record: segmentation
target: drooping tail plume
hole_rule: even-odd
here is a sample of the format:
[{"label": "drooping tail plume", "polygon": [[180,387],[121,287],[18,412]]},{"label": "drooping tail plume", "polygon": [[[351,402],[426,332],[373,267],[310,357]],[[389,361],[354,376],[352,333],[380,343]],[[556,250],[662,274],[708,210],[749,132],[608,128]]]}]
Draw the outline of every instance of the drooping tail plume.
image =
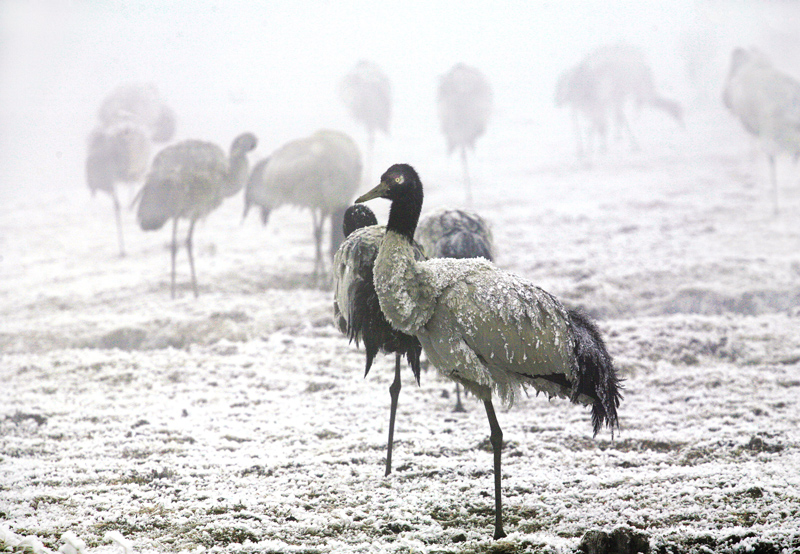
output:
[{"label": "drooping tail plume", "polygon": [[575,352],[578,368],[578,378],[574,384],[572,393],[574,398],[581,394],[593,398],[592,415],[593,432],[595,436],[605,423],[611,430],[613,435],[614,429],[619,427],[617,409],[622,398],[621,389],[621,381],[616,372],[613,361],[595,324],[586,314],[577,310],[569,310],[569,319],[575,339]]}]

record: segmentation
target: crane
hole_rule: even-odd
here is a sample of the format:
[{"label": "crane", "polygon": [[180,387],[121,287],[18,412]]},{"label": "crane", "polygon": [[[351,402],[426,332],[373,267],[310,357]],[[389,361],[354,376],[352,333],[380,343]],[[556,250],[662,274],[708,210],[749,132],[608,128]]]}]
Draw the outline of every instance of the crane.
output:
[{"label": "crane", "polygon": [[510,406],[523,387],[531,386],[539,392],[591,406],[594,434],[606,423],[612,430],[618,425],[617,410],[621,398],[620,385],[612,359],[595,324],[583,312],[567,309],[555,297],[526,280],[498,268],[485,259],[438,258],[422,261],[415,260],[412,243],[423,203],[423,186],[416,171],[408,164],[395,164],[385,172],[377,186],[357,199],[358,204],[378,197],[390,200],[391,204],[386,232],[374,264],[374,283],[382,311],[393,328],[417,337],[427,357],[442,374],[458,382],[483,402],[489,422],[494,462],[495,508],[495,539],[504,537],[502,511],[501,466],[502,434],[492,402],[493,393]]},{"label": "crane", "polygon": [[[364,204],[355,204],[346,210],[343,220],[343,230],[346,238],[334,257],[334,320],[339,330],[357,344],[363,340],[366,352],[366,377],[379,350],[387,354],[395,353],[395,376],[390,388],[391,405],[385,476],[391,474],[394,429],[401,383],[400,373],[401,359],[405,355],[418,385],[420,378],[420,361],[421,347],[419,341],[414,337],[393,329],[381,311],[373,280],[373,265],[385,232],[385,226],[377,226],[377,220],[373,212]],[[425,259],[421,249],[417,244],[414,249],[414,256],[419,260]]]},{"label": "crane", "polygon": [[310,209],[312,213],[315,245],[315,258],[314,275],[320,274],[324,267],[322,255],[322,238],[324,221],[343,207],[349,205],[360,183],[362,167],[361,154],[353,139],[344,133],[338,131],[322,129],[307,137],[291,141],[280,147],[268,157],[255,165],[246,186],[244,217],[252,206],[259,206],[262,224],[266,225],[271,211],[285,204],[289,204]]},{"label": "crane", "polygon": [[442,132],[446,137],[448,154],[452,154],[458,148],[461,157],[467,204],[472,205],[472,193],[467,160],[467,150],[474,150],[477,139],[485,133],[492,108],[493,94],[488,81],[480,70],[462,63],[457,63],[444,75],[440,77],[437,95],[438,114]]},{"label": "crane", "polygon": [[783,152],[793,156],[795,161],[800,157],[800,83],[791,77],[775,69],[765,55],[754,49],[737,48],[732,52],[730,68],[723,93],[723,102],[733,115],[739,118],[745,130],[756,138],[768,158],[773,195],[774,214],[779,213],[779,196],[776,167],[776,157]]},{"label": "crane", "polygon": [[189,219],[189,227],[186,238],[186,245],[190,266],[194,296],[198,298],[198,291],[192,246],[192,241],[195,224],[219,206],[224,199],[237,193],[243,186],[248,174],[249,165],[247,154],[257,146],[257,138],[251,133],[244,133],[233,139],[228,157],[217,144],[196,140],[186,140],[162,149],[155,158],[144,186],[137,196],[138,205],[137,219],[142,230],[146,231],[159,230],[168,220],[173,219],[171,249],[171,297],[175,298],[175,265],[177,250],[177,228],[179,219]]}]

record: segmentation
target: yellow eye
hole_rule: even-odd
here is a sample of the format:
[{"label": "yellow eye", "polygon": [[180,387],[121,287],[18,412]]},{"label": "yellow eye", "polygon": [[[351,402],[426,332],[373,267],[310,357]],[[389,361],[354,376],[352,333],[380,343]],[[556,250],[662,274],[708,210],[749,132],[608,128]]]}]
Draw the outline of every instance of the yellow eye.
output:
[{"label": "yellow eye", "polygon": [[395,182],[398,184],[402,184],[404,181],[404,179],[402,175],[395,177]]}]

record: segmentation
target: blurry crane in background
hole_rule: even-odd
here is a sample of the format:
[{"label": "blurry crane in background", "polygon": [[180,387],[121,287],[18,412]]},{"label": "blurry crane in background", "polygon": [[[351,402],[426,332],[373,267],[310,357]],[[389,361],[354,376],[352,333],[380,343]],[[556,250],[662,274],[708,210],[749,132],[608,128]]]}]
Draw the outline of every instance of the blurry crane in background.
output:
[{"label": "blurry crane in background", "polygon": [[120,204],[116,187],[117,182],[133,184],[139,182],[147,170],[150,159],[150,142],[165,142],[174,135],[176,124],[175,114],[162,100],[155,85],[132,83],[119,86],[107,95],[98,111],[98,124],[89,136],[86,164],[87,183],[93,195],[98,189],[112,196],[117,227],[120,256],[125,255]]},{"label": "blurry crane in background", "polygon": [[[683,126],[682,107],[676,102],[662,96],[656,91],[651,68],[647,63],[641,49],[624,43],[599,47],[591,52],[577,65],[562,74],[557,83],[555,101],[557,107],[570,106],[576,135],[578,158],[592,155],[594,135],[599,136],[601,152],[606,150],[609,118],[614,117],[617,138],[627,134],[632,149],[638,149],[638,144],[632,132],[625,112],[628,103],[632,102],[638,111],[645,105],[663,112]],[[583,144],[580,115],[588,121],[587,148]]]},{"label": "blurry crane in background", "polygon": [[150,156],[150,142],[146,130],[140,125],[131,121],[121,121],[107,126],[99,126],[93,130],[89,138],[88,151],[85,166],[87,183],[93,195],[99,190],[109,194],[112,198],[117,229],[120,256],[125,256],[125,252],[120,204],[116,187],[116,182],[131,183],[139,182],[147,170]]},{"label": "blurry crane in background", "polygon": [[418,338],[428,359],[444,375],[460,383],[484,403],[491,431],[490,438],[494,459],[495,506],[495,539],[503,538],[501,456],[503,437],[492,403],[493,392],[509,405],[527,385],[550,396],[566,397],[573,402],[592,406],[592,422],[595,435],[605,423],[613,430],[617,423],[617,410],[621,397],[615,368],[601,336],[593,322],[580,312],[566,309],[555,297],[518,276],[501,270],[486,260],[442,258],[416,261],[412,244],[423,201],[423,188],[418,175],[410,165],[398,164],[387,169],[377,187],[355,200],[358,204],[375,198],[391,200],[389,220],[374,265],[374,283],[382,311],[393,327]]},{"label": "blurry crane in background", "polygon": [[[415,239],[422,247],[425,254],[428,258],[455,258],[460,259],[481,257],[489,261],[494,261],[492,235],[490,226],[487,221],[475,212],[465,210],[440,208],[423,216],[420,220],[415,233]],[[460,386],[457,381],[456,386],[457,401],[455,408],[456,413],[465,411],[461,401]]]},{"label": "blurry crane in background", "polygon": [[148,129],[151,141],[160,143],[169,141],[174,135],[176,127],[176,119],[174,111],[164,103],[156,86],[151,83],[130,83],[121,85],[112,91],[104,100],[97,115],[102,125],[109,126],[117,122],[120,117],[134,120]]},{"label": "blurry crane in background", "polygon": [[732,54],[730,68],[723,93],[723,102],[733,115],[739,118],[746,131],[756,137],[769,162],[771,183],[773,188],[774,213],[779,213],[779,195],[776,171],[776,156],[781,153],[791,154],[796,162],[800,154],[800,84],[796,80],[774,68],[768,59],[761,53],[753,49],[736,48]]},{"label": "blurry crane in background", "polygon": [[[260,207],[262,224],[266,225],[271,211],[285,204],[308,208],[312,211],[315,252],[314,276],[324,273],[324,263],[322,253],[322,236],[325,219],[337,213],[342,215],[344,207],[348,206],[360,185],[362,169],[361,154],[355,142],[347,134],[331,130],[320,130],[308,137],[292,141],[279,148],[268,158],[256,163],[246,186],[244,217],[253,205]],[[332,256],[338,246],[336,235],[332,232]],[[333,221],[332,228],[334,223],[341,228],[341,221]]]},{"label": "blurry crane in background", "polygon": [[[414,337],[393,329],[382,313],[373,282],[373,265],[385,233],[385,226],[378,226],[376,217],[370,208],[360,203],[346,208],[343,220],[344,241],[334,257],[333,273],[334,283],[334,321],[338,329],[357,345],[363,340],[366,352],[365,378],[378,351],[395,355],[395,376],[390,388],[391,406],[385,476],[390,475],[392,467],[393,439],[398,401],[401,386],[400,369],[402,356],[406,357],[418,385],[420,378],[420,361],[421,347],[419,341]],[[415,259],[422,260],[424,256],[418,244],[414,246]]]},{"label": "blurry crane in background", "polygon": [[378,65],[371,61],[361,60],[353,68],[342,80],[340,84],[340,97],[354,120],[366,127],[368,135],[365,170],[364,175],[369,179],[373,179],[371,174],[374,152],[375,133],[379,130],[388,135],[392,109],[391,90],[390,80]]},{"label": "blurry crane in background", "polygon": [[212,143],[195,140],[188,140],[166,147],[158,153],[154,160],[144,186],[137,196],[138,203],[137,220],[144,231],[159,230],[169,219],[173,219],[171,249],[171,297],[175,298],[175,263],[177,251],[177,227],[179,218],[190,220],[186,241],[194,296],[198,297],[198,291],[192,247],[193,232],[196,222],[218,207],[224,199],[237,193],[243,186],[247,178],[249,167],[247,156],[257,145],[257,138],[252,133],[243,133],[232,142],[229,156],[218,146]]},{"label": "blurry crane in background", "polygon": [[472,193],[467,161],[467,149],[474,150],[476,140],[484,134],[491,114],[493,97],[491,88],[486,77],[477,69],[459,62],[440,78],[437,95],[438,113],[442,132],[445,136],[449,155],[458,148],[461,157],[467,204],[472,206]]}]

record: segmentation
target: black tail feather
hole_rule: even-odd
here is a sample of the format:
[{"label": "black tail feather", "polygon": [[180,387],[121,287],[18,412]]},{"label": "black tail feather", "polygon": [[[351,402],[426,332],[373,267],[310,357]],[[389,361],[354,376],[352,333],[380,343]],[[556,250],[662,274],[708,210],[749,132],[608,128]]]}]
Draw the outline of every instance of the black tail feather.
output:
[{"label": "black tail feather", "polygon": [[583,312],[576,310],[569,310],[569,318],[575,340],[575,353],[577,362],[578,378],[573,384],[572,390],[573,402],[580,395],[585,395],[593,399],[592,414],[593,431],[596,436],[604,424],[610,428],[613,436],[614,430],[619,428],[617,412],[622,396],[621,391],[622,385],[602,337],[594,322]]},{"label": "black tail feather", "polygon": [[365,376],[368,374],[375,357],[380,350],[386,353],[398,353],[405,356],[412,370],[418,385],[420,381],[420,368],[421,346],[417,338],[404,334],[392,328],[381,311],[378,298],[371,281],[367,282],[355,282],[351,285],[354,289],[351,294],[355,309],[352,313],[348,331],[348,335],[351,341],[355,340],[358,345],[359,339],[363,340],[366,352]]}]

